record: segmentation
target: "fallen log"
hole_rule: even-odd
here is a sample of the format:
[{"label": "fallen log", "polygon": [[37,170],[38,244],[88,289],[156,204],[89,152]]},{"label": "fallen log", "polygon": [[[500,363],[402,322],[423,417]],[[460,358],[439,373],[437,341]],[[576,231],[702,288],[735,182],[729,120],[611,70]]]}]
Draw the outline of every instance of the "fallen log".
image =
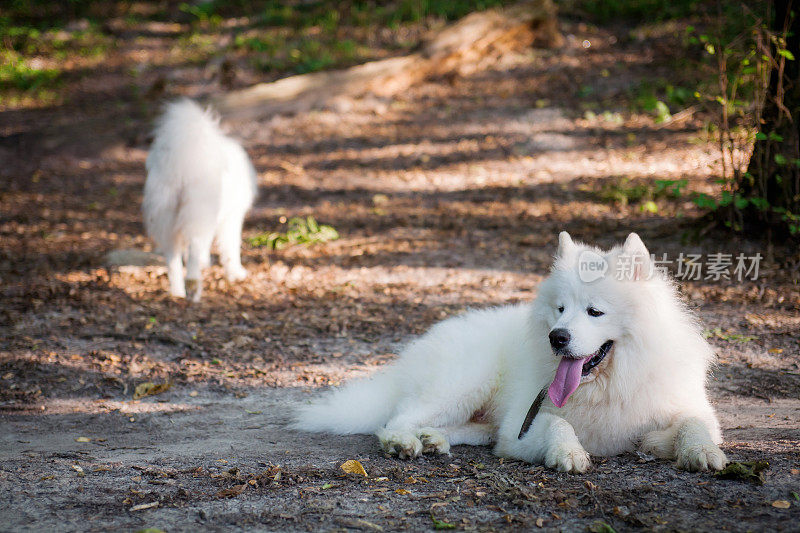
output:
[{"label": "fallen log", "polygon": [[506,53],[520,50],[531,46],[544,47],[560,46],[562,39],[557,27],[556,8],[551,0],[527,0],[505,8],[473,13],[446,27],[424,43],[417,52],[404,56],[369,62],[346,69],[291,76],[271,83],[261,83],[246,89],[230,92],[211,101],[223,116],[237,118],[300,112],[324,107],[340,96],[357,97],[371,94],[388,98],[428,78],[446,75],[466,75],[485,68]]}]

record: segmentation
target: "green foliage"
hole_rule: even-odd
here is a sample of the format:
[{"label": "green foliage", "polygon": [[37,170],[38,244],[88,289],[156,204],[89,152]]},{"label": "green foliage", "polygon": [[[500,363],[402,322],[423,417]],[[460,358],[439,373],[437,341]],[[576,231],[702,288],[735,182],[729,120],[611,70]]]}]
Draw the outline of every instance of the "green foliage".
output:
[{"label": "green foliage", "polygon": [[[687,46],[702,50],[702,62],[716,78],[716,83],[700,84],[697,89],[700,100],[715,117],[714,132],[722,157],[721,195],[715,199],[703,195],[694,199],[698,206],[709,211],[727,227],[737,231],[761,225],[782,227],[792,235],[800,234],[796,211],[800,211],[800,197],[792,186],[798,175],[784,137],[787,130],[773,131],[781,121],[782,112],[771,112],[770,117],[778,122],[763,120],[768,104],[789,112],[783,102],[773,103],[786,96],[775,91],[770,82],[778,72],[783,72],[794,59],[794,54],[786,48],[785,37],[779,29],[770,29],[767,23],[770,17],[764,2],[756,2],[744,9],[725,1],[719,1],[721,12],[737,16],[719,17],[700,31],[690,26],[687,31]],[[752,158],[742,154],[748,154],[753,143]]]},{"label": "green foliage", "polygon": [[[367,43],[341,38],[341,27],[387,27],[395,29],[409,25],[418,25],[428,20],[439,19],[450,20],[459,18],[471,12],[508,3],[501,0],[463,0],[452,2],[440,0],[409,0],[377,5],[365,0],[358,0],[348,4],[349,9],[343,9],[339,3],[327,1],[314,1],[298,3],[271,1],[261,3],[255,17],[257,25],[262,27],[236,36],[233,47],[260,53],[251,61],[255,67],[266,72],[277,71],[289,71],[299,74],[346,66],[375,58]],[[416,43],[396,43],[400,48],[409,48]]]},{"label": "green foliage", "polygon": [[70,21],[85,18],[93,18],[99,15],[107,14],[110,2],[97,2],[97,0],[8,0],[3,3],[3,15],[0,19],[11,20],[12,16],[20,27],[28,27],[43,31],[50,29],[61,28]]},{"label": "green foliage", "polygon": [[[401,0],[390,2],[376,2],[372,0],[350,0],[345,3],[328,0],[307,0],[286,2],[275,0],[180,0],[176,2],[146,3],[146,9],[132,9],[127,2],[98,2],[94,0],[8,0],[0,10],[0,40],[3,44],[0,86],[0,98],[4,105],[25,101],[55,99],[62,75],[35,66],[34,56],[67,61],[75,57],[101,59],[114,43],[114,36],[104,23],[112,18],[134,27],[152,21],[188,22],[192,29],[179,37],[176,50],[186,62],[204,62],[218,54],[246,55],[251,66],[273,76],[299,74],[344,67],[379,58],[414,47],[425,29],[466,15],[471,12],[505,4],[512,0]],[[220,48],[223,35],[231,32],[231,44]],[[401,30],[386,34],[376,31],[382,28]],[[75,70],[79,73],[86,63],[82,62]],[[248,21],[243,24],[234,18]]]},{"label": "green foliage", "polygon": [[263,3],[258,18],[259,23],[265,26],[288,27],[299,29],[316,27],[325,32],[333,32],[341,26],[382,27],[396,28],[405,24],[418,23],[430,17],[447,20],[455,20],[475,11],[479,11],[509,3],[510,0],[405,0],[387,3],[377,3],[366,0],[357,0],[348,3],[349,9],[344,9],[340,3],[329,1],[314,1],[293,3],[271,0]]},{"label": "green foliage", "polygon": [[217,0],[209,0],[204,2],[194,3],[181,3],[179,6],[180,11],[188,14],[193,17],[193,23],[207,24],[213,26],[218,26],[222,21],[222,17],[216,13],[219,7]]},{"label": "green foliage", "polygon": [[701,193],[693,198],[693,202],[701,209],[712,210],[717,208],[717,201],[705,193]]},{"label": "green foliage", "polygon": [[393,18],[398,22],[414,22],[431,15],[447,20],[454,20],[462,17],[472,12],[499,6],[507,2],[499,0],[402,0],[399,4]]},{"label": "green foliage", "polygon": [[655,180],[655,194],[657,197],[662,195],[673,198],[678,198],[682,195],[682,190],[689,182],[685,179],[681,179],[679,180]]},{"label": "green foliage", "polygon": [[442,520],[437,519],[433,514],[432,511],[430,515],[432,522],[432,526],[434,530],[449,530],[456,529],[456,525]]},{"label": "green foliage", "polygon": [[253,64],[258,68],[264,71],[282,71],[289,70],[295,73],[302,74],[350,64],[357,62],[365,51],[354,41],[349,39],[339,40],[327,40],[306,38],[293,42],[288,42],[283,38],[275,34],[267,34],[259,37],[237,37],[234,45],[238,48],[265,53],[253,59]]},{"label": "green foliage", "polygon": [[66,53],[71,52],[90,57],[100,56],[108,49],[111,39],[101,29],[99,24],[83,21],[82,29],[77,29],[68,31],[60,28],[55,29],[40,29],[34,26],[15,23],[10,17],[0,17],[0,36],[7,53],[12,51],[24,56],[42,55],[40,56],[53,55],[57,57],[64,57]]},{"label": "green foliage", "polygon": [[242,50],[258,52],[265,52],[271,54],[277,54],[281,48],[285,41],[274,34],[267,34],[255,36],[247,36],[243,34],[238,34],[234,40],[234,47]]},{"label": "green foliage", "polygon": [[[645,22],[674,20],[676,30],[683,27],[683,44],[686,50],[681,56],[679,68],[694,75],[672,85],[661,79],[649,79],[629,89],[633,110],[648,112],[658,122],[669,121],[674,113],[689,107],[700,116],[709,117],[707,135],[720,148],[722,164],[719,192],[713,195],[699,194],[692,198],[695,204],[735,231],[741,231],[748,223],[782,226],[792,235],[800,235],[800,195],[797,191],[800,161],[790,147],[796,146],[796,138],[786,126],[787,122],[796,123],[796,105],[772,104],[781,110],[769,116],[793,113],[795,118],[784,119],[782,128],[765,128],[762,113],[767,103],[779,98],[797,98],[790,92],[781,93],[770,86],[776,72],[786,72],[792,68],[796,53],[788,49],[781,28],[770,28],[772,3],[762,0],[744,3],[734,0],[668,2],[664,0],[611,0],[604,2],[580,0],[579,5],[583,11],[604,22],[622,19]],[[605,194],[623,202],[645,196],[643,192],[634,188],[612,186]],[[648,32],[644,30],[631,32],[631,38],[640,38]],[[647,211],[653,207],[645,197],[641,209]],[[756,148],[749,157],[754,142]]]},{"label": "green foliage", "polygon": [[629,90],[632,100],[633,111],[644,111],[654,116],[656,124],[668,121],[672,118],[672,110],[684,108],[696,101],[695,90],[686,87],[673,85],[662,78],[654,80],[645,80]]},{"label": "green foliage", "polygon": [[716,338],[727,341],[745,343],[755,340],[759,337],[732,333],[726,333],[719,327],[712,330],[705,330],[702,335],[706,338]]},{"label": "green foliage", "polygon": [[308,245],[326,242],[338,239],[340,234],[331,226],[318,223],[311,215],[305,218],[295,217],[288,221],[288,228],[286,232],[279,232],[263,233],[247,240],[251,245],[256,247],[265,246],[271,249],[279,250],[294,245]]},{"label": "green foliage", "polygon": [[598,520],[591,524],[588,529],[592,533],[616,533],[616,530],[609,524],[603,521]]},{"label": "green foliage", "polygon": [[23,59],[18,55],[10,51],[0,55],[3,59],[0,63],[0,89],[14,88],[20,91],[35,91],[40,89],[54,86],[58,80],[61,73],[55,69],[41,69],[32,67]]},{"label": "green foliage", "polygon": [[757,461],[743,462],[733,461],[727,465],[724,469],[714,474],[717,478],[745,481],[754,483],[758,485],[763,485],[765,481],[764,471],[768,469],[770,465],[767,461]]},{"label": "green foliage", "polygon": [[88,58],[94,60],[104,56],[112,42],[111,38],[102,31],[100,25],[84,19],[73,28],[62,28],[58,20],[40,20],[34,15],[55,11],[49,3],[32,3],[21,1],[13,3],[0,19],[0,39],[4,47],[0,51],[0,102],[5,106],[12,106],[24,103],[47,103],[57,100],[58,92],[64,78],[63,73],[58,63],[69,58]]},{"label": "green foliage", "polygon": [[601,200],[608,203],[617,203],[625,205],[642,202],[641,211],[657,212],[658,208],[654,200],[661,199],[676,199],[681,197],[683,188],[688,184],[688,180],[656,180],[652,183],[639,181],[635,182],[627,177],[618,177],[602,185],[598,195]]},{"label": "green foliage", "polygon": [[699,0],[579,0],[578,5],[581,10],[603,23],[614,22],[621,20],[656,22],[679,18],[685,18],[695,15],[702,9],[703,3]]}]

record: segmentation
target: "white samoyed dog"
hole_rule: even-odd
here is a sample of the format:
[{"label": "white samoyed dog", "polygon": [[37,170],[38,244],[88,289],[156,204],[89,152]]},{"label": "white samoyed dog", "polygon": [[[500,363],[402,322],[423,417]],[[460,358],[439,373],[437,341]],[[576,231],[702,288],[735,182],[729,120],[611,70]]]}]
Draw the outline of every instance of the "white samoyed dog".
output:
[{"label": "white samoyed dog", "polygon": [[[248,275],[240,260],[241,232],[244,218],[256,195],[257,181],[256,172],[241,144],[221,133],[218,120],[210,111],[204,110],[191,100],[183,99],[167,104],[155,130],[155,138],[146,161],[147,177],[144,189],[143,212],[146,231],[166,258],[171,295],[178,297],[188,297],[199,302],[202,292],[202,269],[209,264],[212,241],[216,240],[226,276],[231,282],[243,279]],[[183,261],[186,257],[186,279],[184,283]]]},{"label": "white samoyed dog", "polygon": [[662,458],[677,459],[677,466],[691,470],[722,469],[728,460],[718,445],[722,440],[720,425],[706,393],[706,378],[714,356],[695,319],[681,303],[671,282],[661,272],[653,272],[651,257],[641,239],[632,232],[622,246],[604,251],[575,242],[563,231],[550,276],[540,286],[536,300],[529,304],[474,311],[438,323],[401,353],[397,361],[369,378],[353,382],[298,410],[295,429],[342,434],[376,433],[385,452],[409,459],[428,452],[447,453],[456,444],[493,445],[496,455],[542,464],[563,471],[581,473],[590,468],[590,455],[608,456],[639,449]]}]

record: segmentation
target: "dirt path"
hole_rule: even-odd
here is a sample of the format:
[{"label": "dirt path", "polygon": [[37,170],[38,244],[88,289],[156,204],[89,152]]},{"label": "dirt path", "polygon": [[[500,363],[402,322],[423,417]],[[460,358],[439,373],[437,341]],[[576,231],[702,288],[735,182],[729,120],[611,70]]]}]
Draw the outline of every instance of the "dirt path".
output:
[{"label": "dirt path", "polygon": [[[430,529],[439,519],[465,529],[547,528],[579,531],[602,521],[620,530],[642,527],[663,530],[798,530],[800,479],[800,294],[784,259],[793,252],[712,233],[693,241],[697,213],[688,197],[656,198],[657,212],[609,200],[607,185],[625,178],[652,186],[653,179],[686,179],[688,191],[712,191],[715,149],[697,139],[701,121],[657,126],[650,117],[611,107],[623,121],[586,117],[583,108],[624,101],[627,89],[666,67],[657,61],[660,42],[623,39],[624,33],[566,23],[567,46],[558,52],[520,55],[488,72],[451,80],[434,80],[392,101],[370,99],[340,102],[335,109],[229,126],[244,141],[260,173],[260,198],[245,227],[245,237],[281,228],[281,216],[310,215],[337,228],[343,238],[328,244],[275,251],[245,246],[244,260],[252,278],[230,287],[212,267],[205,301],[196,307],[167,298],[163,268],[104,268],[101,257],[113,248],[149,249],[138,220],[148,123],[120,119],[136,106],[111,87],[119,105],[85,106],[85,94],[58,108],[3,113],[2,222],[0,347],[0,530],[214,529]],[[562,475],[518,462],[500,462],[484,448],[458,447],[450,458],[428,458],[412,463],[384,458],[371,438],[308,436],[285,430],[289,409],[319,387],[361,374],[389,360],[403,343],[440,319],[468,308],[530,300],[548,267],[557,232],[565,228],[577,238],[607,246],[637,230],[654,253],[762,253],[766,258],[758,281],[681,282],[686,300],[700,315],[721,357],[710,386],[725,429],[725,451],[732,460],[769,460],[765,486],[678,471],[670,464],[635,455],[600,459],[586,476]],[[135,385],[148,381],[174,383],[168,393],[132,401]],[[349,458],[363,462],[369,479],[342,475],[337,466]],[[579,88],[588,84],[596,88],[592,103],[581,99]],[[771,506],[775,500],[790,501],[788,510]]]},{"label": "dirt path", "polygon": [[[619,528],[754,530],[769,527],[793,529],[785,512],[769,505],[797,488],[796,452],[798,401],[776,400],[769,404],[724,397],[717,400],[727,439],[725,450],[735,460],[767,460],[772,464],[765,487],[718,480],[706,474],[689,474],[646,456],[629,455],[598,460],[592,472],[581,477],[562,474],[518,462],[500,462],[484,448],[456,446],[451,457],[427,458],[409,463],[383,457],[370,436],[334,437],[301,434],[285,429],[288,405],[303,401],[308,391],[296,389],[253,390],[244,399],[213,392],[191,397],[184,391],[165,394],[159,401],[127,402],[85,402],[55,401],[47,408],[56,414],[6,416],[0,444],[1,478],[8,490],[3,497],[3,527],[8,530],[99,530],[156,527],[168,530],[191,530],[198,527],[320,530],[332,528],[377,529],[430,529],[431,514],[466,528],[489,529],[541,525],[568,530],[582,529],[600,519]],[[361,461],[370,478],[343,474],[337,467],[349,458]],[[159,506],[134,512],[135,506],[154,503]],[[76,443],[78,437],[90,437],[91,443]]]}]

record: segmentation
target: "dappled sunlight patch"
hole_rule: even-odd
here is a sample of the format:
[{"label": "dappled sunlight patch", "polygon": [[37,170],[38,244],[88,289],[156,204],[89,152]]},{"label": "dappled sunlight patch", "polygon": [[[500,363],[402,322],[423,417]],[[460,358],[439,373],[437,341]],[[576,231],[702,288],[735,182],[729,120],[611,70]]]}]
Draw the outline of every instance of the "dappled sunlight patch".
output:
[{"label": "dappled sunlight patch", "polygon": [[200,405],[189,403],[178,403],[166,401],[123,401],[100,399],[87,397],[79,398],[60,398],[48,399],[30,408],[30,414],[51,415],[80,414],[95,414],[115,412],[126,415],[131,415],[149,413],[170,413],[201,409]]},{"label": "dappled sunlight patch", "polygon": [[[277,371],[278,379],[285,383],[285,387],[298,387],[302,388],[309,387],[339,386],[349,380],[368,377],[381,367],[396,359],[394,354],[370,354],[369,356],[360,358],[360,362],[346,367],[340,364],[304,364],[294,365],[291,373]],[[345,359],[352,360],[352,356]]]}]

